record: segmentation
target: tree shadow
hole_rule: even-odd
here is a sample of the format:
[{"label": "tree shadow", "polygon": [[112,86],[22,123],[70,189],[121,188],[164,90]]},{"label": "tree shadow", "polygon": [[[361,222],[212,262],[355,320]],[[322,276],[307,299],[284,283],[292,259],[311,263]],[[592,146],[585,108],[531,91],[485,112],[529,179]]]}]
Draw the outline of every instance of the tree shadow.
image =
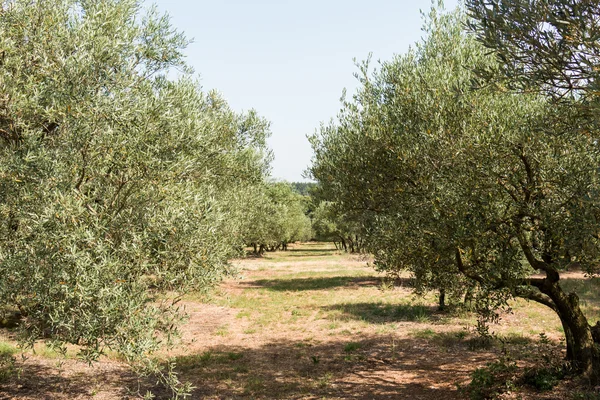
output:
[{"label": "tree shadow", "polygon": [[469,381],[469,375],[479,364],[483,365],[490,357],[490,352],[468,352],[465,344],[443,349],[423,339],[398,339],[392,336],[377,336],[354,342],[337,340],[324,342],[304,341],[275,341],[255,347],[229,346],[218,346],[207,349],[204,353],[181,356],[175,359],[180,379],[190,381],[196,388],[191,398],[219,398],[236,399],[249,398],[272,399],[286,399],[331,397],[349,399],[463,399],[465,394],[457,390],[457,385],[463,385]]},{"label": "tree shadow", "polygon": [[246,282],[240,282],[240,285],[248,287],[258,287],[265,288],[272,291],[297,291],[320,290],[325,290],[340,287],[351,288],[370,287],[375,287],[381,284],[381,278],[374,276],[366,276],[362,277],[350,276],[337,276],[333,277],[304,278],[284,279],[264,279]]},{"label": "tree shadow", "polygon": [[[300,398],[389,399],[463,399],[466,394],[457,388],[470,382],[470,373],[498,356],[499,351],[472,347],[463,330],[436,332],[429,329],[413,332],[411,337],[399,338],[393,334],[316,340],[279,340],[257,344],[239,345],[221,345],[204,348],[201,352],[189,353],[170,359],[176,363],[176,371],[181,381],[191,383],[194,387],[191,399],[296,399]],[[149,377],[140,382],[136,376],[122,365],[114,362],[100,362],[94,369],[84,366],[74,369],[75,360],[65,360],[66,366],[59,368],[55,366],[56,360],[37,359],[21,363],[22,372],[19,379],[0,385],[0,398],[21,399],[66,399],[115,398],[128,399],[139,398],[138,393],[150,392],[158,399],[170,399],[170,392],[156,383],[156,379]],[[534,340],[521,344],[530,347]]]},{"label": "tree shadow", "polygon": [[332,255],[330,254],[340,251],[334,248],[328,249],[321,248],[323,247],[317,248],[309,248],[303,247],[301,248],[287,248],[289,249],[284,252],[297,253],[310,253],[314,252],[319,253],[323,253],[327,255]]},{"label": "tree shadow", "polygon": [[[298,250],[298,253],[293,253],[293,250],[288,250],[284,252],[277,253],[278,256],[282,255],[287,256],[291,259],[299,260],[307,258],[317,259],[331,257],[336,255],[332,253],[334,252],[314,250],[310,250],[306,253],[302,250]],[[272,254],[274,253],[269,253]]]},{"label": "tree shadow", "polygon": [[383,323],[407,321],[408,322],[431,322],[440,321],[446,314],[439,312],[435,306],[406,304],[372,303],[341,303],[320,308],[329,312],[334,312],[337,317],[343,319],[353,319],[373,323]]},{"label": "tree shadow", "polygon": [[[0,399],[85,399],[94,398],[97,394],[101,398],[107,394],[114,395],[118,398],[136,398],[138,379],[132,372],[115,364],[107,365],[101,362],[91,367],[84,362],[68,359],[46,359],[29,357],[23,360],[17,355],[13,373],[4,377],[0,384]],[[143,384],[148,387],[148,381]]]}]

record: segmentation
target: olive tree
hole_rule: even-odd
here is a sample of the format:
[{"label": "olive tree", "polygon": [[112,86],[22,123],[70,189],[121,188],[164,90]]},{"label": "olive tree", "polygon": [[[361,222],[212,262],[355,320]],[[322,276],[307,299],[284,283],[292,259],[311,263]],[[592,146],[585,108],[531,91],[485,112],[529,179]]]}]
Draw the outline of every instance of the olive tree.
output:
[{"label": "olive tree", "polygon": [[[348,217],[363,222],[367,249],[375,254],[377,267],[384,270],[407,269],[416,277],[417,289],[434,288],[457,291],[467,283],[475,289],[479,311],[494,316],[493,310],[506,305],[509,299],[518,296],[543,304],[557,313],[565,332],[568,358],[584,374],[596,380],[599,359],[594,340],[595,333],[580,308],[577,294],[564,292],[560,284],[560,272],[575,261],[588,273],[595,273],[600,260],[599,231],[600,203],[598,197],[600,152],[595,138],[554,124],[555,119],[547,117],[557,112],[545,98],[535,93],[512,93],[492,85],[481,88],[476,84],[476,71],[497,69],[495,58],[472,36],[463,30],[465,16],[461,11],[442,15],[434,8],[426,25],[427,38],[408,52],[380,65],[380,70],[370,71],[368,61],[360,66],[360,88],[352,99],[344,102],[337,122],[325,127],[311,138],[315,156],[311,171],[329,197],[349,210]],[[572,108],[561,109],[563,118],[569,118]]]},{"label": "olive tree", "polygon": [[349,218],[337,207],[335,203],[327,201],[321,201],[312,213],[312,224],[316,239],[322,241],[331,241],[339,249],[350,253],[361,252],[363,248],[363,244],[361,228],[362,225]]},{"label": "olive tree", "polygon": [[[122,352],[130,361],[150,352],[172,336],[173,322],[179,316],[175,303],[158,301],[161,292],[208,288],[232,269],[226,261],[242,248],[243,203],[248,188],[261,183],[269,165],[265,143],[269,124],[252,112],[242,115],[234,113],[217,93],[202,91],[181,57],[187,40],[170,26],[168,19],[152,10],[143,15],[138,0],[75,0],[41,1],[12,0],[0,2],[0,312],[18,314],[20,336],[28,345],[43,337],[57,344],[77,343],[86,359],[93,360],[107,348]],[[175,81],[168,76],[176,68],[181,77]]]},{"label": "olive tree", "polygon": [[497,68],[502,74],[494,79],[505,77],[504,83],[513,88],[528,90],[542,91],[556,98],[572,97],[597,97],[600,57],[600,5],[597,1],[579,0],[467,0],[466,4],[471,18],[468,25],[477,35],[479,40],[497,56],[498,62]]},{"label": "olive tree", "polygon": [[303,196],[295,192],[290,184],[285,182],[269,182],[256,191],[250,208],[251,214],[246,218],[245,240],[247,244],[253,247],[255,254],[261,254],[265,251],[286,250],[289,243],[309,240],[311,236],[311,222],[306,213],[306,202]]}]

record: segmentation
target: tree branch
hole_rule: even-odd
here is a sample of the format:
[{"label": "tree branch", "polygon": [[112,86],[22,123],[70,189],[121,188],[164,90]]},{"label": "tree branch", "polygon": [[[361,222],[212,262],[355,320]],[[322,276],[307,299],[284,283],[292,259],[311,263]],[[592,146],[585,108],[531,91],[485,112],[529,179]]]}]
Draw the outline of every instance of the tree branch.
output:
[{"label": "tree branch", "polygon": [[558,312],[556,305],[554,303],[549,296],[539,292],[527,291],[518,291],[514,294],[519,297],[534,301],[538,303],[542,304],[552,309],[553,311]]},{"label": "tree branch", "polygon": [[521,248],[526,258],[529,263],[534,269],[544,271],[549,279],[554,282],[557,282],[559,279],[559,275],[557,270],[547,263],[543,261],[538,260],[532,252],[530,247],[521,231],[517,236]]},{"label": "tree branch", "polygon": [[480,276],[469,271],[466,267],[463,262],[461,253],[459,248],[457,246],[456,251],[456,260],[457,266],[459,271],[468,278],[473,280],[481,284],[482,285],[486,284],[485,283],[484,279]]}]

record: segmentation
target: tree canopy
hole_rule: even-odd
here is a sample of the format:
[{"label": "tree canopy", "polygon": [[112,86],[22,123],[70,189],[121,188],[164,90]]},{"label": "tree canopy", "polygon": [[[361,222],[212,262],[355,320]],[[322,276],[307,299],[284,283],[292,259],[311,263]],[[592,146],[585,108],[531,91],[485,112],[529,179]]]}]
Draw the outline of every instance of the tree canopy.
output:
[{"label": "tree canopy", "polygon": [[[575,262],[589,273],[595,273],[599,264],[598,221],[600,206],[597,196],[600,153],[594,137],[554,124],[556,110],[541,93],[513,93],[495,85],[479,87],[477,71],[499,70],[494,56],[463,28],[467,17],[460,11],[444,14],[433,8],[426,24],[427,38],[405,54],[380,64],[379,69],[371,71],[369,61],[360,64],[360,87],[352,99],[343,102],[338,121],[322,128],[311,140],[315,154],[312,172],[326,196],[348,211],[346,217],[364,227],[366,249],[374,253],[378,268],[390,271],[406,269],[414,274],[418,290],[433,288],[461,292],[467,284],[476,290],[478,311],[489,318],[512,297],[519,296],[546,305],[556,312],[562,321],[567,341],[568,358],[591,378],[598,369],[598,355],[593,339],[593,331],[579,307],[576,293],[564,293],[559,283],[561,270]],[[571,108],[560,108],[561,118],[573,118]]]},{"label": "tree canopy", "polygon": [[[30,344],[41,338],[80,345],[85,358],[94,359],[107,348],[118,350],[130,360],[152,351],[172,333],[174,319],[178,316],[176,304],[158,302],[160,292],[208,288],[231,270],[228,260],[243,246],[244,201],[253,186],[262,185],[270,156],[265,144],[270,125],[253,111],[243,114],[234,113],[216,92],[203,92],[181,54],[188,41],[171,27],[167,17],[158,15],[154,9],[142,14],[140,0],[98,0],[2,1],[0,8],[0,221],[0,311],[19,314],[21,339]],[[176,69],[181,78],[169,78]]]},{"label": "tree canopy", "polygon": [[554,0],[550,1],[530,0],[467,0],[466,4],[470,13],[469,27],[486,47],[493,50],[499,62],[498,69],[508,79],[504,81],[511,87],[528,90],[542,90],[554,97],[561,98],[567,96],[589,96],[596,97],[598,93],[598,62],[600,54],[598,43],[600,36],[600,7],[596,1],[580,0]]}]

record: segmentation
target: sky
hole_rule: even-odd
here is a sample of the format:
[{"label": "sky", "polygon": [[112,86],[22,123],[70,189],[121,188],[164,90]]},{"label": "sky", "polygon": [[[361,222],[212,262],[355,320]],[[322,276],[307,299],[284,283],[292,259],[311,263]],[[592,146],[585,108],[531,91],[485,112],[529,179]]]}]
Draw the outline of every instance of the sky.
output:
[{"label": "sky", "polygon": [[[169,14],[173,26],[194,41],[186,49],[187,62],[193,67],[205,90],[217,89],[234,110],[240,112],[254,109],[271,123],[272,135],[268,143],[274,154],[271,174],[274,179],[291,181],[307,181],[303,174],[310,164],[312,151],[306,136],[313,134],[322,122],[327,123],[336,116],[340,108],[340,98],[345,87],[350,95],[357,87],[354,75],[357,69],[352,59],[365,60],[372,53],[372,60],[390,60],[394,54],[401,54],[422,37],[422,20],[420,10],[427,11],[431,8],[431,0],[237,0],[200,1],[184,0],[145,0],[149,4],[155,3],[159,10]],[[453,9],[459,0],[445,0],[447,10]]]}]

